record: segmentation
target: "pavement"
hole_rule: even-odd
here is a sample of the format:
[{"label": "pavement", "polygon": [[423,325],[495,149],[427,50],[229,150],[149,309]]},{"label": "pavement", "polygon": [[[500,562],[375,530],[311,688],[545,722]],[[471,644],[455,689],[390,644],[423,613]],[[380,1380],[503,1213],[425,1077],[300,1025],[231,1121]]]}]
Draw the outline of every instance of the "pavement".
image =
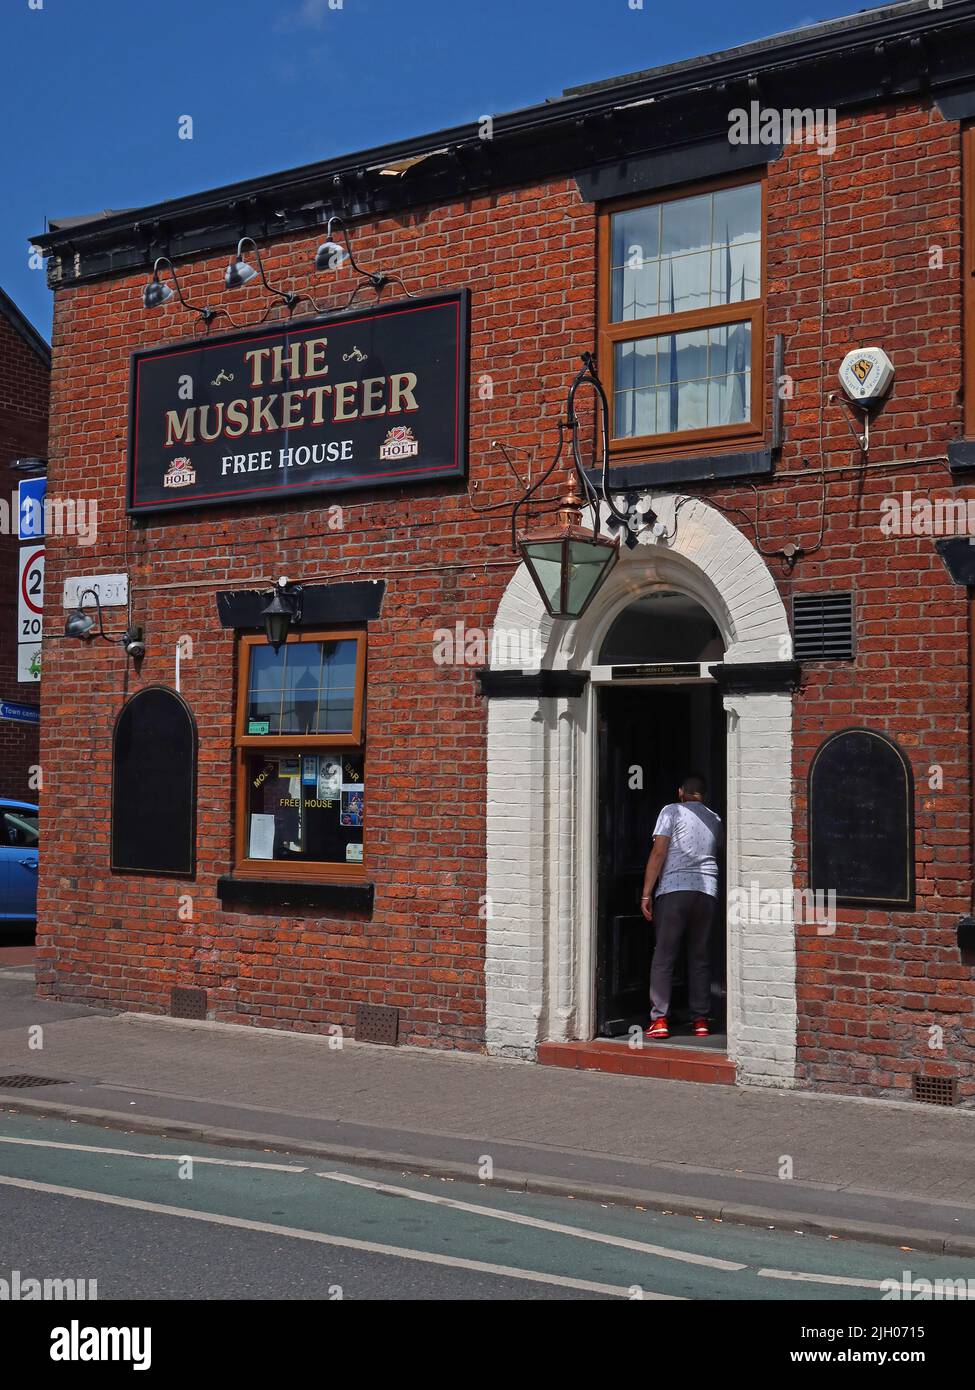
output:
[{"label": "pavement", "polygon": [[[750,1225],[807,1231],[949,1255],[975,1256],[975,1113],[911,1105],[580,1072],[470,1054],[384,1047],[265,1029],[100,1011],[33,998],[30,967],[0,963],[0,1108],[8,1112],[55,1115],[98,1126],[316,1157],[395,1171],[495,1183],[506,1188],[629,1205]],[[9,1079],[26,1075],[53,1083],[16,1088]]]}]

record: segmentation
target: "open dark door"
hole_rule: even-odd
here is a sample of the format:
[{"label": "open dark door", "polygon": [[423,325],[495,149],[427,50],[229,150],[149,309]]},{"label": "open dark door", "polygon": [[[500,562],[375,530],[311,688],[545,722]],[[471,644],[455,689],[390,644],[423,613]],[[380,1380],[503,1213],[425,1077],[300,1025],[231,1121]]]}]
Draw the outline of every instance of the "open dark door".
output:
[{"label": "open dark door", "polygon": [[[713,788],[708,803],[724,819],[725,753],[724,714],[717,687],[711,684],[607,687],[599,691],[599,817],[596,1036],[624,1035],[631,1025],[645,1026],[649,1016],[649,976],[653,947],[653,926],[643,919],[639,905],[643,874],[656,818],[662,806],[674,800],[680,779],[691,772],[701,772]],[[724,912],[718,912],[712,939],[714,1013],[722,1011],[725,974]],[[674,1012],[679,1017],[683,1001],[684,980],[675,977]],[[719,902],[724,902],[723,883]]]}]

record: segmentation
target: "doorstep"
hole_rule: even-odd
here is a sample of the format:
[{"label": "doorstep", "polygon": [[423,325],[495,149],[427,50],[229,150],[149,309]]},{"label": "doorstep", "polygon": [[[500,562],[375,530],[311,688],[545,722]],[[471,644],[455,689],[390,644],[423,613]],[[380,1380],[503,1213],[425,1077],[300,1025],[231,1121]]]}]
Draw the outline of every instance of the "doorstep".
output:
[{"label": "doorstep", "polygon": [[649,1043],[638,1049],[610,1041],[597,1040],[589,1042],[547,1042],[539,1045],[537,1055],[538,1064],[574,1069],[725,1085],[736,1085],[736,1066],[727,1056],[699,1048],[674,1046],[673,1042],[660,1046]]}]

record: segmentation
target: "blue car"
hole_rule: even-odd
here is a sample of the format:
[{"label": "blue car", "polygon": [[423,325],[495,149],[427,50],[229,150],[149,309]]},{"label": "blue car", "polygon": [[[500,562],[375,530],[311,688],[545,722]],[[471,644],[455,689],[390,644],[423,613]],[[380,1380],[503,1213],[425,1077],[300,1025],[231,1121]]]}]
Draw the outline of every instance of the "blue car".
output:
[{"label": "blue car", "polygon": [[38,865],[38,808],[36,804],[0,798],[0,921],[36,921],[36,908]]}]

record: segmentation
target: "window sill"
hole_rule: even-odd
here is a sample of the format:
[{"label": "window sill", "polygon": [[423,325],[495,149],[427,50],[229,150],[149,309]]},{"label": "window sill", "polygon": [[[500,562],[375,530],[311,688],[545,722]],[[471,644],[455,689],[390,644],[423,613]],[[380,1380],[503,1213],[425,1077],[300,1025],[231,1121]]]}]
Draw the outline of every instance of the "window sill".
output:
[{"label": "window sill", "polygon": [[347,910],[372,914],[374,900],[374,886],[372,882],[362,881],[290,880],[278,878],[261,878],[224,876],[217,881],[217,892],[223,908],[250,907],[269,907],[319,908]]},{"label": "window sill", "polygon": [[[662,458],[655,461],[625,462],[611,458],[609,471],[610,483],[615,491],[641,487],[658,488],[680,483],[772,475],[773,470],[772,451],[768,446],[731,453],[701,454]],[[598,473],[591,471],[588,475],[598,487],[600,481]]]}]

